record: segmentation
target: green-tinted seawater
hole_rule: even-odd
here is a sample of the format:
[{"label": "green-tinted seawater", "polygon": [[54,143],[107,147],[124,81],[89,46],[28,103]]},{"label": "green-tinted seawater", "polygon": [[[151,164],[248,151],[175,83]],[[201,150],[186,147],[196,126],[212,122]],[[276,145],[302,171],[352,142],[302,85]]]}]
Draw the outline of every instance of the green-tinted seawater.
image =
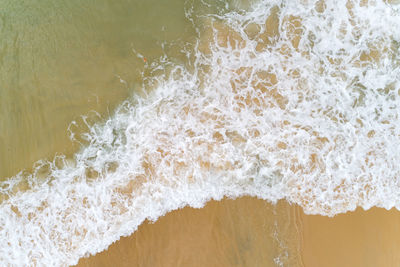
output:
[{"label": "green-tinted seawater", "polygon": [[[70,141],[68,127],[73,120],[79,120],[80,116],[90,114],[95,111],[105,118],[121,102],[134,92],[141,89],[142,75],[145,65],[168,53],[172,58],[178,54],[173,48],[191,39],[195,34],[192,24],[185,16],[185,0],[162,1],[116,0],[28,1],[11,1],[7,0],[0,3],[0,173],[1,180],[11,176],[24,169],[30,169],[35,161],[46,158],[50,159],[57,153],[70,154],[80,146]],[[146,62],[135,54],[139,53],[146,58]]]}]

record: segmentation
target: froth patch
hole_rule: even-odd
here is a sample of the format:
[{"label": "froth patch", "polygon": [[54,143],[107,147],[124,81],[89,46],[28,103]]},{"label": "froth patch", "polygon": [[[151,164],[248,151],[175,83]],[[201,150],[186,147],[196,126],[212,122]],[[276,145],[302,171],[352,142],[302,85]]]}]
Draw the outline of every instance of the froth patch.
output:
[{"label": "froth patch", "polygon": [[[190,69],[174,65],[167,76],[156,76],[148,83],[158,85],[148,96],[127,101],[104,123],[91,125],[84,138],[87,145],[71,160],[61,156],[50,162],[39,162],[33,173],[20,175],[3,184],[2,191],[8,197],[0,206],[3,216],[0,221],[0,260],[11,264],[63,265],[76,263],[80,256],[101,251],[122,235],[129,235],[146,219],[154,220],[169,211],[188,205],[200,207],[209,199],[250,195],[273,201],[284,198],[300,205],[309,213],[332,215],[361,206],[399,207],[399,151],[400,146],[399,109],[399,33],[400,19],[395,7],[381,1],[344,2],[325,1],[303,2],[267,1],[256,4],[252,11],[211,18],[204,24]],[[28,189],[20,187],[24,180]]]}]

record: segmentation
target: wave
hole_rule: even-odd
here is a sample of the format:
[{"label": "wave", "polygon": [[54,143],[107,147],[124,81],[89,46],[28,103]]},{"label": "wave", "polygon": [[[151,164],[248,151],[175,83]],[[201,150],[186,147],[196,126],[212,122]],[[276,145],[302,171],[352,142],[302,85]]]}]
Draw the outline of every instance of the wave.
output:
[{"label": "wave", "polygon": [[[211,199],[234,198],[245,195],[255,196],[273,202],[284,199],[302,206],[307,213],[332,216],[361,206],[365,209],[375,206],[400,209],[400,105],[400,69],[400,6],[388,1],[261,1],[253,4],[249,11],[239,11],[205,17],[199,29],[199,39],[194,48],[188,52],[188,62],[185,66],[170,63],[167,73],[149,78],[152,87],[147,96],[136,96],[125,101],[110,118],[90,126],[84,137],[88,144],[71,158],[61,155],[52,161],[38,161],[32,174],[23,172],[1,183],[2,202],[0,206],[0,261],[7,265],[39,265],[54,266],[74,264],[83,256],[99,252],[121,237],[131,234],[145,219],[154,220],[168,212],[188,205],[199,208]],[[165,65],[152,65],[154,71],[163,69]]]}]

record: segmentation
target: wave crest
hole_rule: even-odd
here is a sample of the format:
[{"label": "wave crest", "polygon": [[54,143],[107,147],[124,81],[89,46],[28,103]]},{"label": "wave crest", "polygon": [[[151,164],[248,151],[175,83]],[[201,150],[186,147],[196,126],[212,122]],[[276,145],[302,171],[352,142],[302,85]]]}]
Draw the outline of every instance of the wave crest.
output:
[{"label": "wave crest", "polygon": [[85,136],[88,143],[72,160],[60,155],[51,162],[39,162],[32,174],[20,174],[2,184],[2,193],[8,197],[1,203],[0,236],[1,241],[0,260],[11,265],[25,264],[51,265],[74,264],[82,256],[101,251],[121,236],[131,234],[146,219],[155,220],[166,212],[188,205],[201,208],[207,200],[250,195],[274,202],[284,198],[303,207],[306,212],[331,215],[361,207],[400,207],[399,168],[400,128],[399,123],[400,77],[399,64],[400,22],[399,7],[385,2],[320,1],[306,4],[300,1],[265,1],[254,5],[251,11],[211,16],[206,19],[197,45],[189,54],[188,67],[173,64],[167,76],[155,76],[150,83],[158,85],[146,96],[128,100],[105,122],[92,125]]}]

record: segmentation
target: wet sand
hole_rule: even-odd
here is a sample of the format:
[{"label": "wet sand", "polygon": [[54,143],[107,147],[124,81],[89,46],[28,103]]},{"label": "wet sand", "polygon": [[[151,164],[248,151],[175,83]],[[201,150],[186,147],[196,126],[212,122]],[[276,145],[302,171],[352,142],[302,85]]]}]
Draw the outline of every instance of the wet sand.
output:
[{"label": "wet sand", "polygon": [[[106,251],[86,259],[81,260],[78,266],[333,266],[400,266],[400,229],[400,212],[395,210],[389,211],[377,208],[367,211],[359,210],[355,212],[339,215],[333,218],[305,215],[300,207],[290,205],[283,201],[276,206],[261,200],[247,197],[236,200],[211,201],[202,209],[186,208],[171,212],[154,223],[146,222],[131,236],[122,238]],[[105,114],[117,104],[128,96],[131,88],[138,78],[133,74],[125,73],[125,69],[133,69],[137,66],[129,61],[121,51],[130,51],[127,39],[126,46],[120,49],[110,49],[116,44],[107,42],[89,49],[90,60],[83,58],[79,62],[89,62],[86,64],[70,63],[57,69],[44,88],[51,88],[56,85],[62,93],[52,93],[61,99],[66,99],[64,104],[49,105],[45,111],[34,112],[38,117],[25,117],[28,122],[25,128],[20,127],[18,117],[12,118],[7,123],[13,127],[3,135],[12,140],[3,143],[19,144],[20,147],[4,149],[0,155],[0,163],[8,168],[1,166],[1,177],[11,175],[22,168],[43,157],[51,157],[54,151],[65,151],[60,147],[67,147],[68,134],[65,130],[72,119],[93,109]],[[16,109],[21,113],[21,117],[33,110],[24,108],[34,106],[40,111],[43,103],[50,103],[54,96],[41,92],[33,91],[33,95],[39,95],[36,102],[29,100],[23,101],[25,93],[11,94],[2,97],[9,103],[15,103],[14,99],[20,100],[21,108],[10,105],[3,114],[17,114]],[[265,32],[257,49],[263,49],[271,45],[268,37],[278,37],[277,8],[266,23],[271,30]],[[49,70],[35,73],[39,78],[29,73],[15,85],[13,79],[10,83],[10,87],[27,88],[33,79],[43,80]],[[217,39],[221,46],[226,47],[228,42],[237,38],[234,32],[222,30]],[[301,32],[294,30],[291,41],[294,48],[298,48]],[[86,73],[79,79],[70,81],[67,77],[76,77],[74,64],[79,65],[82,70],[77,73]],[[81,88],[97,88],[92,92],[88,91],[85,97],[81,95]],[[62,131],[65,135],[54,141],[48,136],[58,136]],[[288,18],[289,24],[300,28],[294,19]],[[129,85],[121,83],[120,76],[127,80]],[[70,53],[61,54],[62,58],[70,58]],[[68,94],[64,94],[65,88],[73,88]],[[279,104],[279,95],[272,95]],[[45,62],[38,65],[37,69],[41,69]],[[66,78],[59,73],[67,73]],[[48,124],[49,120],[57,123]],[[45,143],[49,148],[43,149]],[[72,59],[82,54],[78,53]],[[140,67],[145,63],[140,61]],[[110,66],[106,68],[97,66]]]},{"label": "wet sand", "polygon": [[388,211],[384,209],[375,207],[367,211],[361,209],[331,218],[320,216],[312,216],[302,215],[303,233],[302,257],[306,266],[324,266],[328,267],[332,266],[361,266],[365,267],[382,266],[400,266],[400,211],[393,209]]},{"label": "wet sand", "polygon": [[122,238],[117,242],[110,246],[108,250],[91,257],[80,260],[78,266],[214,266],[273,266],[278,259],[286,265],[291,262],[290,267],[299,260],[295,256],[289,259],[286,252],[288,247],[292,252],[297,250],[297,243],[291,241],[298,235],[295,224],[296,208],[288,206],[284,201],[274,206],[262,200],[247,197],[236,200],[226,199],[220,201],[211,201],[203,209],[186,208],[172,212],[161,218],[153,224],[148,222],[141,225],[136,233],[130,236]]},{"label": "wet sand", "polygon": [[117,242],[110,246],[108,250],[91,257],[80,260],[78,266],[246,266],[361,266],[398,266],[400,262],[400,212],[396,210],[387,211],[376,207],[366,211],[359,209],[357,211],[339,215],[332,218],[317,215],[305,215],[298,206],[290,205],[283,201],[276,206],[259,199],[246,197],[236,200],[225,199],[219,202],[215,201],[210,202],[202,209],[185,208],[168,214],[154,223],[145,222],[132,236],[122,238]]}]

